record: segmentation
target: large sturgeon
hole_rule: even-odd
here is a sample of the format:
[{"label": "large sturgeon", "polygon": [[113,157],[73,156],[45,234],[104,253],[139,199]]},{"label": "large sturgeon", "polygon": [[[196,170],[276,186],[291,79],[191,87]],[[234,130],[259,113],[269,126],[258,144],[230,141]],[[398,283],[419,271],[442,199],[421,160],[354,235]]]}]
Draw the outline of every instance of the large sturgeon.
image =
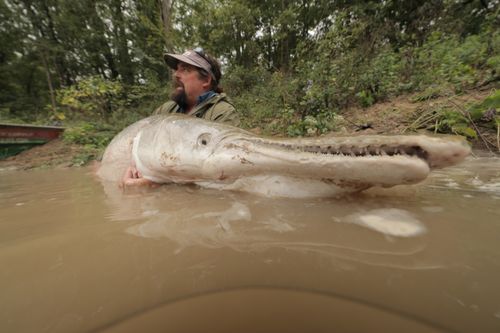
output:
[{"label": "large sturgeon", "polygon": [[158,183],[194,183],[207,187],[252,192],[272,196],[300,197],[323,196],[332,196],[344,193],[360,191],[373,186],[389,187],[401,184],[412,184],[424,180],[432,169],[450,166],[462,161],[471,151],[464,139],[456,137],[432,137],[420,135],[406,136],[378,136],[328,137],[284,139],[259,137],[252,133],[231,126],[180,115],[148,117],[129,126],[115,137],[105,151],[98,174],[104,180],[119,181],[128,166],[135,165],[145,178]]}]

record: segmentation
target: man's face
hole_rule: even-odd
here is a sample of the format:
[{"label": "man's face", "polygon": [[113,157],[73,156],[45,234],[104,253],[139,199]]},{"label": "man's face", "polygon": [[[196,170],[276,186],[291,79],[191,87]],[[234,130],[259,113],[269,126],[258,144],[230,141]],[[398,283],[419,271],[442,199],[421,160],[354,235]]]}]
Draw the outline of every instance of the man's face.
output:
[{"label": "man's face", "polygon": [[173,100],[179,104],[179,106],[185,110],[191,109],[196,103],[198,96],[207,91],[210,83],[210,79],[206,80],[200,77],[199,73],[195,67],[179,61],[177,68],[174,72],[174,90],[171,96]]}]

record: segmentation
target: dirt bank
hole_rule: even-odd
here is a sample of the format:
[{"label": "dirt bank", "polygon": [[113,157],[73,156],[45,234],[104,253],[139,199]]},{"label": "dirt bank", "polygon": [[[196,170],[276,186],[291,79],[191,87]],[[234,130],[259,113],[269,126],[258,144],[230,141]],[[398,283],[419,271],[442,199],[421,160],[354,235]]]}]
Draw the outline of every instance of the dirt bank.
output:
[{"label": "dirt bank", "polygon": [[87,151],[85,147],[73,144],[69,144],[60,139],[55,139],[43,145],[37,146],[14,156],[12,156],[0,161],[0,169],[18,169],[23,170],[37,168],[67,167],[80,166],[84,164],[81,156],[85,155]]},{"label": "dirt bank", "polygon": [[[433,134],[434,121],[428,122],[422,121],[422,115],[430,115],[429,119],[439,110],[444,108],[465,111],[468,105],[476,104],[481,102],[492,93],[491,89],[473,91],[462,95],[455,95],[451,97],[441,97],[415,102],[416,95],[398,97],[390,101],[382,103],[378,103],[366,109],[356,108],[351,108],[344,113],[342,118],[340,132],[347,134],[405,134],[420,133]],[[499,154],[500,152],[500,145],[497,131],[477,123],[477,129],[480,133],[478,138],[470,141],[473,149],[482,150]]]}]

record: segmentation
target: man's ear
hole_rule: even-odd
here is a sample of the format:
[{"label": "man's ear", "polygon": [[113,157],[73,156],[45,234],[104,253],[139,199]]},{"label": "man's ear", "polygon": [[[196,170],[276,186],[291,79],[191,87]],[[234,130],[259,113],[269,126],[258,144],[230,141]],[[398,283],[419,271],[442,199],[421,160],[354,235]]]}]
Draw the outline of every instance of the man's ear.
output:
[{"label": "man's ear", "polygon": [[202,83],[202,85],[203,89],[208,90],[208,89],[211,85],[212,81],[212,77],[209,75],[206,77],[206,81]]}]

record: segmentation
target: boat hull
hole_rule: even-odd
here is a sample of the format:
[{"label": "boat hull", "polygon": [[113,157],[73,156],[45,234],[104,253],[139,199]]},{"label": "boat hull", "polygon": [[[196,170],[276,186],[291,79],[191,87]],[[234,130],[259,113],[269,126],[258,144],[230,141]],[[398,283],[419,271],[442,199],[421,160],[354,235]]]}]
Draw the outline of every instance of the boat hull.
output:
[{"label": "boat hull", "polygon": [[43,126],[19,124],[0,124],[0,159],[15,155],[23,151],[57,138],[63,133],[64,129],[63,127],[51,126]]}]

